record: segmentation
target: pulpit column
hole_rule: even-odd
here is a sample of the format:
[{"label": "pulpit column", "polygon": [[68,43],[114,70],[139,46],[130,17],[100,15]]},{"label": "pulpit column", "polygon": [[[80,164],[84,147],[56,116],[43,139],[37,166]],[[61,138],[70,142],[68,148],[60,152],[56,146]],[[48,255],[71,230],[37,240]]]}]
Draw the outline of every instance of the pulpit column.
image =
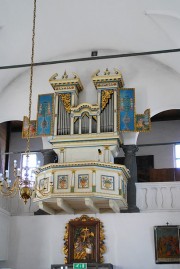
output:
[{"label": "pulpit column", "polygon": [[64,161],[64,148],[60,148],[60,158],[59,162],[62,163],[64,163],[65,159]]},{"label": "pulpit column", "polygon": [[71,182],[71,192],[74,192],[75,180],[75,170],[72,171]]},{"label": "pulpit column", "polygon": [[96,170],[92,170],[92,192],[96,192]]}]

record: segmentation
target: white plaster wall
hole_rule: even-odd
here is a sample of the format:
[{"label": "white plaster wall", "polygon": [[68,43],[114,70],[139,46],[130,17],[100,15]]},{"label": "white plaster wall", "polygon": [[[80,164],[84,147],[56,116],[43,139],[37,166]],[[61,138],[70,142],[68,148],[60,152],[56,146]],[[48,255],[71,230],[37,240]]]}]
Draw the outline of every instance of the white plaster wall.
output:
[{"label": "white plaster wall", "polygon": [[176,142],[180,142],[180,122],[179,120],[176,120],[172,121],[166,121],[152,122],[152,128],[150,132],[145,133],[141,133],[139,134],[137,142],[138,142],[138,145],[145,144],[154,144],[163,143]]},{"label": "white plaster wall", "polygon": [[[10,222],[10,217],[9,213],[4,210],[0,208],[0,261],[3,261],[8,260],[8,254],[9,240]],[[0,265],[1,267],[1,262]]]},{"label": "white plaster wall", "polygon": [[[174,156],[174,147],[175,143],[179,143],[180,141],[180,123],[179,119],[174,121],[167,121],[153,122],[151,131],[146,133],[139,133],[137,141],[137,145],[139,146],[139,150],[136,154],[137,156],[150,155],[154,155],[154,168],[173,168],[175,167]],[[122,148],[118,156],[124,156],[124,154]]]},{"label": "white plaster wall", "polygon": [[[155,264],[153,227],[157,225],[166,225],[167,220],[171,224],[175,225],[180,223],[180,217],[179,213],[172,213],[166,212],[164,213],[154,213],[110,214],[92,215],[93,217],[97,217],[104,223],[107,251],[105,255],[105,262],[114,264],[114,268],[121,269],[137,269],[141,268],[146,269],[154,269],[158,268],[165,269],[179,269],[179,264],[165,264],[157,265]],[[9,262],[5,264],[13,269],[50,269],[51,264],[59,264],[63,263],[64,255],[62,252],[63,244],[63,237],[65,229],[65,224],[71,219],[79,216],[77,215],[61,215],[57,216],[43,216],[21,217],[11,217],[10,249],[9,256]]]},{"label": "white plaster wall", "polygon": [[67,162],[71,162],[82,161],[82,158],[85,161],[98,161],[98,148],[102,148],[100,147],[97,148],[93,147],[82,147],[80,148],[70,148],[65,150],[65,161]]},{"label": "white plaster wall", "polygon": [[137,156],[152,155],[154,155],[154,168],[158,169],[163,168],[173,168],[175,167],[174,156],[174,146],[172,145],[161,145],[163,146],[159,146],[139,147],[139,151],[137,152]]},{"label": "white plaster wall", "polygon": [[151,132],[147,133],[140,133],[138,138],[137,145],[150,144],[173,143],[164,145],[139,147],[139,151],[137,152],[137,156],[148,155],[154,155],[154,168],[171,168],[175,167],[174,156],[174,144],[180,142],[180,123],[180,120],[170,121],[152,122],[152,128]]},{"label": "white plaster wall", "polygon": [[[53,92],[48,80],[52,74],[58,72],[60,77],[66,69],[68,74],[74,72],[78,73],[84,86],[84,91],[79,96],[80,103],[82,102],[97,103],[97,94],[91,79],[92,74],[99,68],[103,72],[107,66],[112,73],[114,67],[120,69],[124,78],[125,83],[125,87],[132,87],[136,88],[136,109],[137,113],[143,113],[145,109],[150,108],[152,116],[153,115],[163,110],[175,108],[179,108],[179,93],[180,75],[172,69],[149,56],[142,57],[139,57],[103,60],[86,62],[80,63],[73,63],[36,67],[34,71],[33,96],[32,109],[32,119],[36,119],[38,94],[50,93]],[[22,120],[24,115],[28,115],[28,89],[29,73],[24,69],[23,75],[19,76],[10,84],[6,90],[1,93],[0,104],[0,123],[9,120]],[[77,57],[82,57],[87,54],[83,52],[78,54]],[[168,92],[171,88],[171,93]],[[7,107],[12,108],[7,110]]]}]

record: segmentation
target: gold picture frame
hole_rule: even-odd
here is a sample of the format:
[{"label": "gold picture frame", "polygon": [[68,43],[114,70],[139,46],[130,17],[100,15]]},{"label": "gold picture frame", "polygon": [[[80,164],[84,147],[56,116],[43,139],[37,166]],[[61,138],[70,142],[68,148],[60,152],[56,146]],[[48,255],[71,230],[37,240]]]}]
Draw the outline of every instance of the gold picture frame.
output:
[{"label": "gold picture frame", "polygon": [[99,219],[82,215],[82,217],[71,220],[66,224],[65,229],[64,242],[64,246],[63,250],[65,255],[65,259],[64,260],[65,264],[77,263],[81,262],[86,263],[103,263],[104,260],[103,255],[105,253],[106,249],[104,242],[105,237],[104,234],[103,224]]}]

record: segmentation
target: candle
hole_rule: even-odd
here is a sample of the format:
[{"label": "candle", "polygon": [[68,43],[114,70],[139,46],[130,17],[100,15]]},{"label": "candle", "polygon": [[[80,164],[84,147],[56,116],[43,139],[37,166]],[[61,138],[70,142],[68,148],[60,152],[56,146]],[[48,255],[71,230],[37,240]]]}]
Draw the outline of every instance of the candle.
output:
[{"label": "candle", "polygon": [[21,176],[21,171],[19,167],[17,170],[17,176]]},{"label": "candle", "polygon": [[14,168],[17,168],[17,160],[14,160]]},{"label": "candle", "polygon": [[5,172],[6,179],[7,178],[9,177],[9,173],[7,169]]},{"label": "candle", "polygon": [[8,187],[10,187],[11,181],[12,180],[9,180],[7,181]]}]

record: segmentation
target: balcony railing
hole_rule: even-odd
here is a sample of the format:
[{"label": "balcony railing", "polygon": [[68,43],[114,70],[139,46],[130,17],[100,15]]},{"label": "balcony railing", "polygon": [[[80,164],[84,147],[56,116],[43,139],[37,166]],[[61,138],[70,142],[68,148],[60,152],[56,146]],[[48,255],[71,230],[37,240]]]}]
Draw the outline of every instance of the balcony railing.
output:
[{"label": "balcony railing", "polygon": [[180,211],[180,182],[158,182],[154,183],[150,182],[151,183],[136,183],[137,203],[136,201],[137,206],[140,210],[140,212],[146,212],[167,211]]}]

